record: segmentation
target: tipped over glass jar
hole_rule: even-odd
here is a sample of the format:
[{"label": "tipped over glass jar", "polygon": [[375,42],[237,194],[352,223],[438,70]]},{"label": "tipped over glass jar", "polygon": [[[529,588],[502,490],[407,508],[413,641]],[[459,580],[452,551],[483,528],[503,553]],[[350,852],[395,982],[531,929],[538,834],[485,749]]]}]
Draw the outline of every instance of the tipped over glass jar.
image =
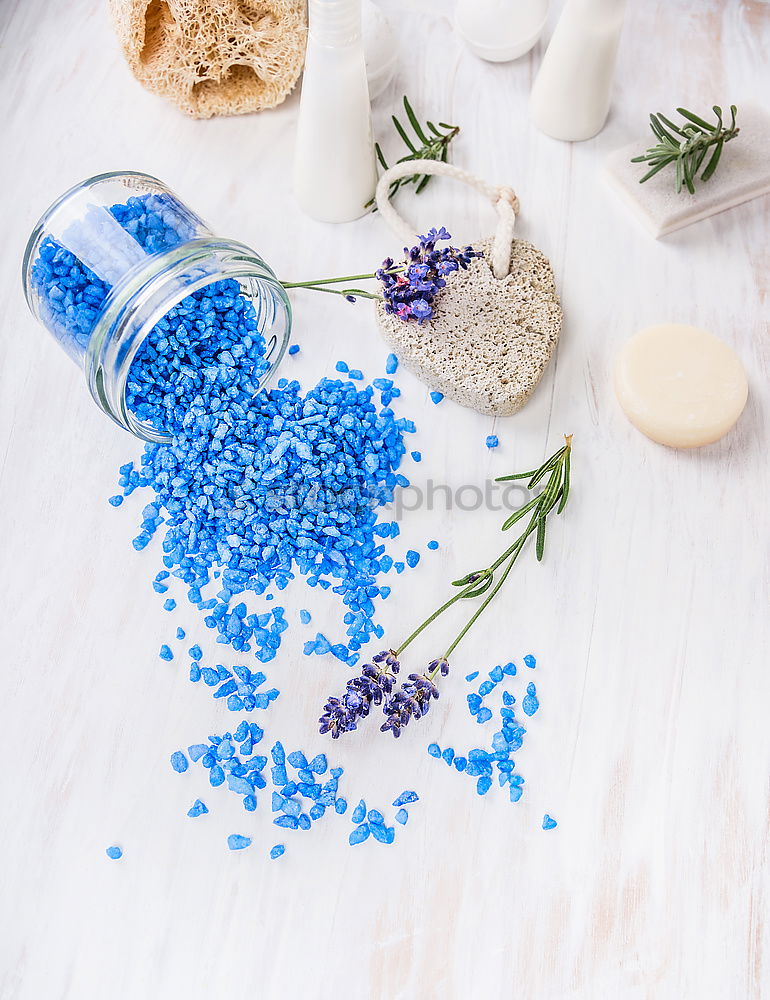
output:
[{"label": "tipped over glass jar", "polygon": [[160,408],[141,398],[146,371],[140,380],[132,375],[132,367],[143,354],[151,356],[158,371],[157,357],[167,349],[181,324],[187,342],[202,348],[176,352],[154,397],[173,395],[173,378],[195,377],[195,364],[206,364],[207,318],[216,314],[218,324],[227,328],[236,351],[253,353],[255,382],[261,385],[272,375],[284,356],[291,328],[291,310],[285,290],[264,260],[245,244],[215,236],[205,222],[155,177],[130,171],[99,174],[71,188],[49,208],[32,231],[23,260],[23,289],[30,309],[84,373],[94,401],[113,421],[143,440],[168,443],[174,431],[168,420],[158,418]]}]

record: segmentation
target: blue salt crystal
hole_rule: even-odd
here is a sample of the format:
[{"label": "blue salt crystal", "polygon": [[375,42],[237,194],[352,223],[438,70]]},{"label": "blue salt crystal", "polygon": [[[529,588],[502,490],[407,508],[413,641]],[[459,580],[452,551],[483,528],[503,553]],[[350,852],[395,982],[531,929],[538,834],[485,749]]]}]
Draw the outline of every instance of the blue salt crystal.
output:
[{"label": "blue salt crystal", "polygon": [[436,404],[440,403],[444,399],[444,394],[438,391],[430,391],[430,397],[433,403]]},{"label": "blue salt crystal", "polygon": [[515,698],[507,691],[503,691],[502,699],[505,706],[509,707],[515,704]]},{"label": "blue salt crystal", "polygon": [[399,824],[404,825],[408,822],[408,813],[406,809],[400,807],[395,815],[395,819]]},{"label": "blue salt crystal", "polygon": [[169,661],[173,660],[173,652],[167,644],[163,644],[160,648],[159,656],[162,660]]},{"label": "blue salt crystal", "polygon": [[410,568],[414,568],[418,563],[420,559],[420,555],[417,551],[409,549],[406,554],[406,563]]},{"label": "blue salt crystal", "polygon": [[458,772],[462,772],[466,770],[467,764],[467,759],[463,756],[456,756],[453,763]]},{"label": "blue salt crystal", "polygon": [[472,715],[477,715],[482,706],[482,699],[480,695],[475,693],[469,693],[466,697],[469,713]]},{"label": "blue salt crystal", "polygon": [[486,722],[492,718],[492,711],[486,707],[482,707],[479,711],[476,716],[476,723],[482,724]]},{"label": "blue salt crystal", "polygon": [[326,755],[321,753],[312,758],[308,766],[310,771],[314,772],[316,774],[321,775],[325,773],[328,765]]},{"label": "blue salt crystal", "polygon": [[256,810],[257,806],[257,802],[256,798],[253,794],[249,794],[244,797],[243,802],[243,806],[246,811],[252,812]]},{"label": "blue salt crystal", "polygon": [[435,550],[439,548],[439,544],[437,540],[430,540],[427,544],[427,548],[431,550]]},{"label": "blue salt crystal", "polygon": [[315,821],[323,817],[325,813],[325,805],[319,802],[320,803],[315,803],[309,811],[309,816],[311,821]]},{"label": "blue salt crystal", "polygon": [[207,744],[195,744],[188,747],[188,755],[193,762],[196,762],[208,752],[209,748]]},{"label": "blue salt crystal", "polygon": [[307,767],[307,760],[305,754],[301,751],[296,751],[289,753],[287,758],[290,765],[298,769],[303,769]]},{"label": "blue salt crystal", "polygon": [[281,815],[273,820],[273,824],[283,828],[292,829],[298,829],[298,819],[289,815]]},{"label": "blue salt crystal", "polygon": [[489,776],[485,775],[478,778],[476,785],[477,794],[481,796],[485,795],[489,790],[493,781]]},{"label": "blue salt crystal", "polygon": [[375,809],[370,809],[367,815],[367,821],[371,824],[377,824],[384,825],[384,818],[381,812]]},{"label": "blue salt crystal", "polygon": [[524,656],[524,663],[528,668],[533,669],[536,667],[536,659],[532,654],[528,654]]},{"label": "blue salt crystal", "polygon": [[441,750],[437,743],[431,743],[428,747],[428,753],[433,757],[437,758],[441,756]]},{"label": "blue salt crystal", "polygon": [[179,773],[183,773],[187,771],[189,765],[186,757],[182,751],[176,751],[171,754],[170,760],[172,768]]},{"label": "blue salt crystal", "polygon": [[513,662],[509,662],[503,666],[503,674],[510,676],[516,676],[516,667]]},{"label": "blue salt crystal", "polygon": [[176,634],[177,641],[178,640],[182,640],[184,639],[186,634],[184,630],[180,627],[177,627]]},{"label": "blue salt crystal", "polygon": [[105,853],[109,859],[113,860],[117,860],[121,858],[123,853],[121,848],[117,846],[111,846],[106,849]]},{"label": "blue salt crystal", "polygon": [[282,810],[284,799],[283,795],[273,790],[272,795],[271,802],[272,812],[278,812]]},{"label": "blue salt crystal", "polygon": [[521,786],[513,783],[509,784],[509,797],[511,802],[517,802],[521,797],[523,793],[523,790]]},{"label": "blue salt crystal", "polygon": [[349,370],[347,363],[343,361],[337,361],[335,365],[336,371],[343,373],[347,373]]},{"label": "blue salt crystal", "polygon": [[486,437],[485,444],[488,449],[494,449],[499,445],[499,441],[498,436],[493,434]]},{"label": "blue salt crystal", "polygon": [[421,462],[422,458],[421,452],[415,450],[410,453],[413,460],[417,463]]},{"label": "blue salt crystal", "polygon": [[207,807],[200,799],[196,799],[191,808],[187,811],[187,816],[193,818],[209,812]]},{"label": "blue salt crystal", "polygon": [[391,844],[395,838],[395,832],[394,828],[386,828],[383,824],[369,822],[370,830],[373,837],[381,843]]},{"label": "blue salt crystal", "polygon": [[387,357],[385,365],[385,370],[388,375],[394,374],[398,367],[398,360],[395,354],[391,353]]},{"label": "blue salt crystal", "polygon": [[453,748],[449,747],[443,751],[441,755],[443,760],[448,764],[446,765],[451,765],[455,756],[455,752]]},{"label": "blue salt crystal", "polygon": [[478,694],[484,698],[494,690],[495,685],[492,681],[488,680],[481,683],[478,690]]},{"label": "blue salt crystal", "polygon": [[365,841],[370,836],[370,828],[368,823],[360,823],[350,834],[348,839],[351,846],[354,846]]},{"label": "blue salt crystal", "polygon": [[284,765],[276,765],[271,768],[271,779],[274,785],[281,787],[287,783],[288,777],[286,769]]},{"label": "blue salt crystal", "polygon": [[405,790],[391,803],[395,807],[413,803],[419,800],[418,794],[412,790]]},{"label": "blue salt crystal", "polygon": [[335,800],[334,805],[335,810],[337,814],[342,815],[346,812],[348,804],[346,798],[340,797]]},{"label": "blue salt crystal", "polygon": [[465,676],[465,680],[468,682],[474,681],[479,675],[479,671],[477,670]]},{"label": "blue salt crystal", "polygon": [[281,809],[286,815],[298,818],[302,811],[302,807],[299,801],[292,799],[284,799]]},{"label": "blue salt crystal", "polygon": [[176,601],[172,598],[168,598],[170,599],[165,600],[163,605],[165,610],[169,611],[173,611],[176,607]]},{"label": "blue salt crystal", "polygon": [[285,846],[282,844],[276,844],[271,848],[270,853],[270,859],[276,859],[282,856],[285,852]]},{"label": "blue salt crystal", "polygon": [[365,801],[361,799],[351,815],[351,821],[355,824],[361,824],[367,814],[367,809]]},{"label": "blue salt crystal", "polygon": [[300,346],[296,344],[292,344],[288,349],[288,354],[293,356],[300,352]]},{"label": "blue salt crystal", "polygon": [[271,754],[274,764],[279,765],[283,764],[285,761],[285,752],[281,743],[278,740],[271,749]]},{"label": "blue salt crystal", "polygon": [[301,609],[299,613],[299,617],[302,624],[309,624],[311,620],[311,615],[309,611],[305,609]]},{"label": "blue salt crystal", "polygon": [[495,683],[500,683],[503,679],[503,669],[499,666],[495,666],[489,673],[489,679]]},{"label": "blue salt crystal", "polygon": [[209,775],[209,780],[212,787],[218,787],[224,782],[225,776],[224,771],[220,765],[215,764],[210,768]]},{"label": "blue salt crystal", "polygon": [[534,683],[530,682],[527,686],[527,692],[522,701],[522,709],[527,716],[532,716],[539,709],[539,702],[536,693],[536,688]]},{"label": "blue salt crystal", "polygon": [[252,841],[249,837],[237,834],[232,834],[228,836],[227,844],[230,850],[233,851],[245,849],[251,845]]},{"label": "blue salt crystal", "polygon": [[119,507],[123,502],[125,498],[121,495],[114,495],[109,498],[108,501],[113,507]]},{"label": "blue salt crystal", "polygon": [[363,380],[363,373],[358,369],[349,369],[348,374],[348,378],[355,380]]}]

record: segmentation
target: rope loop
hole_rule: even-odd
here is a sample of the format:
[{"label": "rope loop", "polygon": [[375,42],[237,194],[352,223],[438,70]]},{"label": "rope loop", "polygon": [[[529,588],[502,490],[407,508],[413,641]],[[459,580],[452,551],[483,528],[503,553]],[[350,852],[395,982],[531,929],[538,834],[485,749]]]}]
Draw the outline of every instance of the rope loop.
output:
[{"label": "rope loop", "polygon": [[413,228],[398,213],[390,201],[389,190],[393,181],[417,174],[426,174],[451,177],[473,187],[493,204],[498,216],[492,251],[492,269],[496,278],[501,279],[510,274],[510,263],[516,217],[520,210],[519,200],[512,187],[491,185],[477,176],[451,164],[433,160],[417,159],[394,164],[383,173],[378,182],[375,195],[377,207],[386,223],[408,244],[414,240]]}]

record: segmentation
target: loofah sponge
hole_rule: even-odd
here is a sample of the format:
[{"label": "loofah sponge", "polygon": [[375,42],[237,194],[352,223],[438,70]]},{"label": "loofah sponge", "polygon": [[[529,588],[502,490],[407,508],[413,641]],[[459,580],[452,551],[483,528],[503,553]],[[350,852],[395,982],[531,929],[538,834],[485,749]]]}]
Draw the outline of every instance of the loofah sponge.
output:
[{"label": "loofah sponge", "polygon": [[122,49],[136,79],[149,90],[168,98],[187,114],[201,118],[258,111],[276,106],[284,100],[298,79],[303,64],[306,34],[306,4],[301,0],[110,0],[111,12]]},{"label": "loofah sponge", "polygon": [[475,259],[466,271],[453,274],[437,298],[434,317],[421,325],[386,313],[382,303],[376,304],[377,318],[383,337],[402,363],[432,388],[462,404],[489,415],[510,415],[520,410],[536,387],[558,341],[563,318],[550,263],[538,249],[526,241],[514,239],[511,251],[511,274],[499,280],[493,276],[491,257],[493,239],[474,241],[474,248],[484,252],[484,257]]}]

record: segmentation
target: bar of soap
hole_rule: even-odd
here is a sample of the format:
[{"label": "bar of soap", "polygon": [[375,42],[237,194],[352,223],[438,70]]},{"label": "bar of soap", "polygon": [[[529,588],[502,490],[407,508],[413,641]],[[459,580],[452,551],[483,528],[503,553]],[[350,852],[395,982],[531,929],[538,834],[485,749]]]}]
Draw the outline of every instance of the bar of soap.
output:
[{"label": "bar of soap", "polygon": [[610,154],[606,164],[606,175],[638,220],[657,238],[747,201],[770,192],[770,112],[760,106],[739,102],[737,120],[740,134],[725,145],[718,169],[707,182],[696,182],[695,194],[675,191],[675,172],[673,167],[665,168],[642,185],[638,182],[647,170],[647,164],[631,162],[631,158],[643,152],[652,142],[652,133],[641,135],[637,141]]},{"label": "bar of soap", "polygon": [[746,375],[742,363],[730,347],[706,330],[684,324],[663,324],[642,329],[626,343],[617,360],[615,371],[615,389],[621,407],[632,424],[654,441],[673,447],[695,447],[713,443],[721,438],[734,426],[745,406],[748,390]]}]

